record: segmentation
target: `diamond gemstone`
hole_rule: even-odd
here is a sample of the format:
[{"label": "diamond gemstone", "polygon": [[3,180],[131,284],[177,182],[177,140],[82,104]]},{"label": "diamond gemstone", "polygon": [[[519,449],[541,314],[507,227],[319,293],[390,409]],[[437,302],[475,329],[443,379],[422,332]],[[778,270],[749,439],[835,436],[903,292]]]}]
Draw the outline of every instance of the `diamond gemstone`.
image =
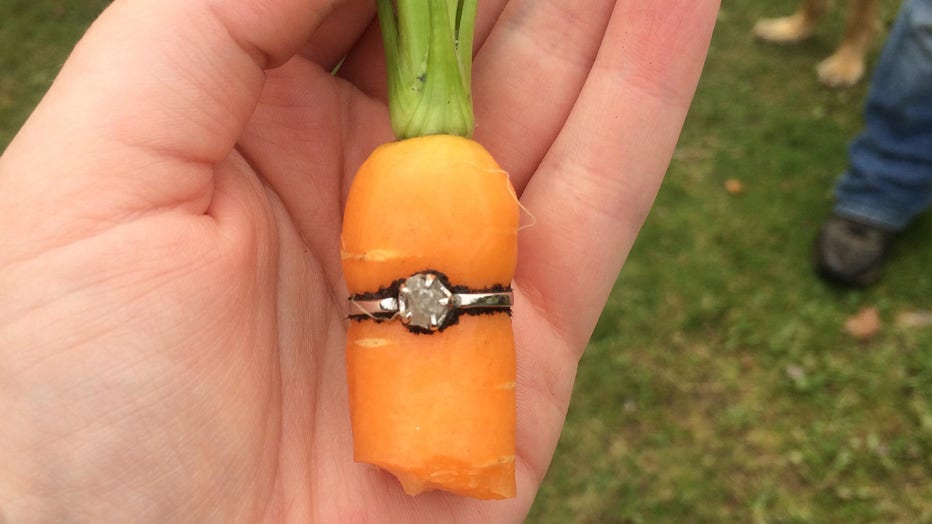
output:
[{"label": "diamond gemstone", "polygon": [[454,305],[451,291],[446,288],[435,275],[428,273],[419,273],[408,278],[399,288],[399,313],[403,322],[409,325],[431,330],[437,329],[441,326]]}]

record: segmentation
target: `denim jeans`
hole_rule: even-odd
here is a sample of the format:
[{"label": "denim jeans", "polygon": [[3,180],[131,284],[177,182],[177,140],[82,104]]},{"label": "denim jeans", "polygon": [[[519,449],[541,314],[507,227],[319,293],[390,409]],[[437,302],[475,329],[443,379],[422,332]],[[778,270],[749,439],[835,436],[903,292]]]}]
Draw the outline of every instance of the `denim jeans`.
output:
[{"label": "denim jeans", "polygon": [[850,145],[849,168],[842,176],[835,188],[836,199],[835,212],[844,217],[864,221],[891,231],[899,231],[932,204],[932,0],[906,0],[886,42],[874,71],[864,110],[865,129]]}]

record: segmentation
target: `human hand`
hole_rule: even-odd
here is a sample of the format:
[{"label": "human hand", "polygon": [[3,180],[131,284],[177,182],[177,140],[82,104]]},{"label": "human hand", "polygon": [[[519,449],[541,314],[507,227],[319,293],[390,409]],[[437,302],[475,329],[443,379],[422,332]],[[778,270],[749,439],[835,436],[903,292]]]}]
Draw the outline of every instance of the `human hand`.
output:
[{"label": "human hand", "polygon": [[[536,224],[520,232],[514,320],[518,355],[517,499],[485,502],[435,492],[408,498],[391,476],[352,461],[343,354],[346,309],[339,254],[342,204],[355,169],[375,146],[391,139],[384,93],[384,66],[372,2],[299,0],[117,0],[88,31],[41,104],[0,159],[0,460],[0,518],[19,523],[35,520],[146,521],[492,522],[519,521],[526,515],[555,448],[566,410],[579,357],[663,177],[698,78],[717,10],[717,0],[556,2],[487,0],[479,6],[473,81],[477,129],[475,136],[505,168]],[[346,56],[337,76],[329,72]]]}]

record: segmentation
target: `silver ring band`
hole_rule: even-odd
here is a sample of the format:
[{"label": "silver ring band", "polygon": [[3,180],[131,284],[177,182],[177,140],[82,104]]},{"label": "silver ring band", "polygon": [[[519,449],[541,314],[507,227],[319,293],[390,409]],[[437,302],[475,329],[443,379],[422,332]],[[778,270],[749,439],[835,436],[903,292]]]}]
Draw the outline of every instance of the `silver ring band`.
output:
[{"label": "silver ring band", "polygon": [[459,310],[478,309],[509,309],[513,304],[514,297],[512,291],[473,293],[455,293],[449,290],[433,272],[421,272],[410,276],[398,286],[398,296],[376,299],[349,298],[349,317],[368,317],[380,319],[399,319],[407,326],[431,331],[435,331],[445,327],[445,322],[455,317],[452,313]]}]

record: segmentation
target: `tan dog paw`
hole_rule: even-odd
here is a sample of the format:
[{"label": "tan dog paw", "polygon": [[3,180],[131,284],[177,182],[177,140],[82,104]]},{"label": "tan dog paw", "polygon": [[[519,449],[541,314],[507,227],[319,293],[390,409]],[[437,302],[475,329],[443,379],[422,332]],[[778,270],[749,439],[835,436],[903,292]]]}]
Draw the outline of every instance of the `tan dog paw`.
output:
[{"label": "tan dog paw", "polygon": [[805,39],[812,35],[814,25],[812,20],[803,13],[797,13],[790,16],[759,20],[755,25],[753,29],[754,35],[763,40],[775,43],[794,43]]},{"label": "tan dog paw", "polygon": [[855,84],[863,77],[865,70],[865,66],[863,55],[846,49],[839,49],[838,51],[821,62],[817,66],[817,72],[819,80],[824,84],[830,87],[837,88],[849,87]]}]

